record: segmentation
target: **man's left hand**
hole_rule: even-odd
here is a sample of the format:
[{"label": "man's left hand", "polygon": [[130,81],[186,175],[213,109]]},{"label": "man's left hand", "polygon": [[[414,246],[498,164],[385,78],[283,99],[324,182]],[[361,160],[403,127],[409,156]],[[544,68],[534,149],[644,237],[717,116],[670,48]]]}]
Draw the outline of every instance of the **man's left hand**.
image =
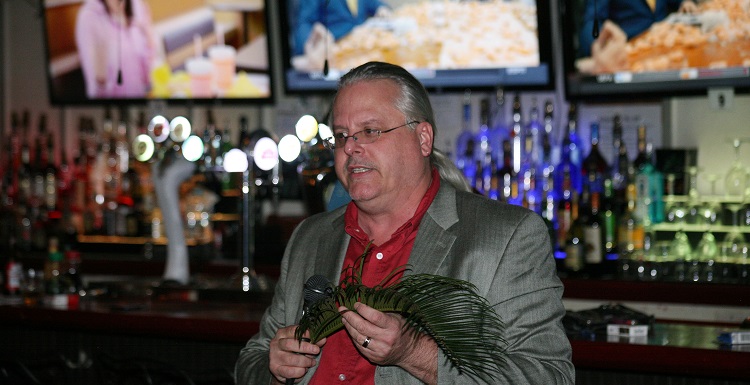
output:
[{"label": "man's left hand", "polygon": [[361,303],[355,303],[353,311],[344,307],[338,309],[342,314],[342,321],[350,337],[361,354],[372,363],[379,365],[396,365],[406,370],[427,383],[435,383],[437,371],[437,344],[428,336],[421,333],[412,333],[405,327],[406,319],[400,315],[392,313],[385,313]]}]

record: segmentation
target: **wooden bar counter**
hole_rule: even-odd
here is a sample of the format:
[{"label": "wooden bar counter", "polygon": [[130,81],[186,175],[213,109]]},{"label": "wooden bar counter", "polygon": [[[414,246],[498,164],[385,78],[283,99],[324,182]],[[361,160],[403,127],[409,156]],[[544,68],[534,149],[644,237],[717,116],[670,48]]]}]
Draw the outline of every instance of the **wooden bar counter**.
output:
[{"label": "wooden bar counter", "polygon": [[[172,290],[163,292],[151,292],[149,296],[99,299],[82,299],[77,309],[64,309],[41,305],[30,307],[19,304],[0,304],[0,339],[5,347],[0,354],[0,360],[32,364],[42,358],[59,357],[82,364],[86,359],[94,362],[88,369],[66,370],[71,383],[80,383],[81,379],[100,375],[101,365],[95,365],[103,356],[122,360],[145,359],[162,363],[175,370],[197,378],[220,370],[229,384],[231,371],[240,349],[257,330],[261,316],[271,297],[270,293],[242,293],[226,300],[185,290]],[[750,383],[750,345],[727,347],[715,343],[718,333],[729,325],[708,325],[666,322],[656,322],[652,335],[642,340],[629,340],[604,336],[593,337],[571,336],[574,363],[577,369],[577,384],[617,383],[670,384],[676,383],[733,385]],[[570,283],[572,293],[585,282]],[[204,383],[223,383],[214,379]],[[623,284],[615,281],[614,287]]]}]

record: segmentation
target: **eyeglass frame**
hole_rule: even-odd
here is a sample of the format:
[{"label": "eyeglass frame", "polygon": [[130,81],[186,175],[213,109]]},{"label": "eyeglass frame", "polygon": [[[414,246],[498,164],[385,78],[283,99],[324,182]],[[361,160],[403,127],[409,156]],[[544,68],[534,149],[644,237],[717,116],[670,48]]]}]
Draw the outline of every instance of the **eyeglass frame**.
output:
[{"label": "eyeglass frame", "polygon": [[[390,132],[402,127],[414,124],[422,123],[422,121],[413,120],[403,124],[386,130],[382,130],[367,128],[364,129],[349,135],[343,132],[332,134],[334,136],[322,139],[325,147],[331,150],[334,150],[339,147],[334,143],[339,139],[343,139],[343,143],[340,147],[344,147],[348,139],[351,138],[358,144],[370,144],[376,142],[382,134]],[[378,134],[370,141],[360,141],[361,138],[367,138],[367,136],[360,136],[358,135],[368,131],[373,132]]]}]

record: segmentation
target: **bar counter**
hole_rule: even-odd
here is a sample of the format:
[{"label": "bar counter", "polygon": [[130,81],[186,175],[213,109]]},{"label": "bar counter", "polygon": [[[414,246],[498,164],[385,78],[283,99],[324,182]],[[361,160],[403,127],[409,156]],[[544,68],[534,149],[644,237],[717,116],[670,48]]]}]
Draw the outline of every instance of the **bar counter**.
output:
[{"label": "bar counter", "polygon": [[[71,349],[67,344],[79,343],[79,349],[97,351],[112,341],[112,335],[116,335],[115,352],[121,353],[123,346],[128,347],[129,355],[153,355],[162,359],[171,359],[169,347],[176,344],[180,346],[178,355],[190,355],[171,361],[175,365],[186,365],[184,370],[196,369],[195,362],[204,362],[210,354],[214,360],[213,366],[231,368],[238,352],[250,336],[257,332],[260,318],[270,299],[270,294],[257,296],[245,295],[245,300],[223,301],[197,298],[193,293],[175,291],[168,295],[155,295],[150,298],[111,299],[103,301],[83,300],[78,309],[72,310],[42,306],[0,305],[0,324],[3,330],[2,339],[16,343],[28,349],[29,345],[46,349]],[[750,345],[731,347],[720,346],[715,342],[719,331],[726,329],[726,325],[702,325],[657,322],[651,336],[643,340],[600,337],[596,338],[571,338],[573,349],[573,360],[578,372],[578,384],[595,383],[603,378],[622,378],[626,375],[653,376],[671,379],[693,377],[705,379],[705,383],[737,384],[750,382]],[[585,380],[595,372],[597,380]],[[661,383],[653,380],[644,383]],[[70,341],[69,335],[77,335]],[[86,339],[83,335],[95,336]]]}]

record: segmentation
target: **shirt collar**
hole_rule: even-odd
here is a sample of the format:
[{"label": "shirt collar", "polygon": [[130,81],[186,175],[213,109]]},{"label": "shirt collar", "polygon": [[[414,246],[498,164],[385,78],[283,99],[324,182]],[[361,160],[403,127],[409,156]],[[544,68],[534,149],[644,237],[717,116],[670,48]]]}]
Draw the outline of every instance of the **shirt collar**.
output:
[{"label": "shirt collar", "polygon": [[[422,198],[414,215],[396,230],[391,237],[392,239],[398,236],[407,236],[416,231],[424,215],[436,196],[440,187],[440,175],[436,168],[432,167],[431,173],[432,179],[428,188],[425,194]],[[358,217],[359,211],[354,201],[350,201],[346,209],[345,216],[345,231],[354,239],[363,244],[369,243],[369,238],[366,233],[362,230],[358,223]]]}]

